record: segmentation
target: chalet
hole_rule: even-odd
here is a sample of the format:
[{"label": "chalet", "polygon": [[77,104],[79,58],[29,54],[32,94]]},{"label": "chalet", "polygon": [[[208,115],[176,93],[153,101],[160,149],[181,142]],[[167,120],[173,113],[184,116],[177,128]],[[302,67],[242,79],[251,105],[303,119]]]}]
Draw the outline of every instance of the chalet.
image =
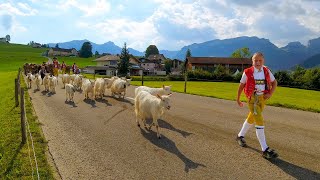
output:
[{"label": "chalet", "polygon": [[41,44],[39,43],[33,43],[32,46],[34,48],[41,48]]},{"label": "chalet", "polygon": [[104,56],[103,56],[94,60],[91,61],[98,63],[97,64],[97,66],[110,66],[117,67],[117,65],[120,60],[120,56],[116,55],[106,55]]},{"label": "chalet", "polygon": [[164,64],[166,59],[163,54],[151,54],[153,55],[149,55],[148,58],[141,58],[139,59],[141,63],[140,64],[140,65],[143,69],[144,74],[149,75],[166,75],[165,67]]},{"label": "chalet", "polygon": [[160,64],[164,64],[166,59],[163,54],[152,54],[148,56],[147,59],[151,61],[159,61]]},{"label": "chalet", "polygon": [[221,65],[229,69],[231,73],[232,72],[236,72],[238,70],[243,71],[244,69],[252,66],[252,62],[251,59],[247,58],[241,58],[221,57],[187,57],[186,60],[186,66],[188,70],[201,69],[209,71],[213,71],[218,65]]},{"label": "chalet", "polygon": [[56,48],[50,48],[48,52],[48,56],[78,56],[78,51],[74,48],[70,49]]},{"label": "chalet", "polygon": [[5,38],[0,38],[0,42],[7,42],[7,38],[3,37]]},{"label": "chalet", "polygon": [[85,66],[87,67],[83,68],[82,72],[90,74],[97,74],[111,76],[116,76],[117,72],[117,68],[116,67],[106,66]]},{"label": "chalet", "polygon": [[182,67],[184,63],[184,61],[178,59],[174,59],[172,60],[172,64],[171,73],[174,74],[181,74],[182,70]]},{"label": "chalet", "polygon": [[[114,76],[110,74],[112,74],[116,75],[116,70],[120,61],[120,56],[118,55],[106,55],[91,61],[98,63],[96,64],[98,65],[88,67],[88,69],[92,69],[87,73],[95,73],[104,74],[110,76]],[[140,61],[136,58],[134,56],[130,56],[129,63],[129,71],[130,75],[141,75],[142,73],[142,69],[139,65]]]}]

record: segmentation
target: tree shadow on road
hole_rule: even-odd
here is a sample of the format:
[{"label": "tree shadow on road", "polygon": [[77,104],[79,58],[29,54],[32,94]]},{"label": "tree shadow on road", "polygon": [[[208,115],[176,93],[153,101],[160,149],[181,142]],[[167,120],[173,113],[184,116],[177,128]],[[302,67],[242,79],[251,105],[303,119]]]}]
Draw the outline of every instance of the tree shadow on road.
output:
[{"label": "tree shadow on road", "polygon": [[169,123],[161,119],[160,120],[159,118],[158,123],[161,128],[165,128],[170,130],[173,131],[180,133],[185,139],[187,136],[194,134],[192,133],[191,133],[178,129],[174,127]]},{"label": "tree shadow on road", "polygon": [[103,103],[107,105],[108,106],[112,106],[112,104],[111,104],[105,99],[100,98],[95,100],[98,102]]},{"label": "tree shadow on road", "polygon": [[146,131],[140,127],[139,128],[140,130],[142,135],[153,144],[160,148],[165,150],[173,154],[174,154],[184,162],[185,166],[184,171],[188,173],[190,169],[195,169],[199,167],[206,167],[205,165],[198,163],[195,162],[191,160],[181,153],[173,141],[167,138],[166,136],[162,135],[161,134],[161,139],[158,139],[157,136],[156,132],[150,131]]},{"label": "tree shadow on road", "polygon": [[296,179],[309,179],[307,180],[315,179],[319,180],[320,178],[320,173],[316,172],[313,171],[296,165],[281,159],[277,158],[278,159],[273,159],[269,160],[271,163],[277,166],[284,171],[284,172],[293,177]]},{"label": "tree shadow on road", "polygon": [[97,107],[96,104],[95,100],[89,99],[84,99],[83,102],[84,102],[91,105],[93,107],[91,108],[96,108]]},{"label": "tree shadow on road", "polygon": [[[277,159],[273,159],[267,160],[278,167],[284,171],[284,172],[293,177],[296,179],[320,179],[320,173],[315,172],[311,170],[301,167],[291,163],[279,158],[275,158]],[[261,151],[255,148],[248,146],[246,147],[251,150],[252,150],[261,154]]]}]

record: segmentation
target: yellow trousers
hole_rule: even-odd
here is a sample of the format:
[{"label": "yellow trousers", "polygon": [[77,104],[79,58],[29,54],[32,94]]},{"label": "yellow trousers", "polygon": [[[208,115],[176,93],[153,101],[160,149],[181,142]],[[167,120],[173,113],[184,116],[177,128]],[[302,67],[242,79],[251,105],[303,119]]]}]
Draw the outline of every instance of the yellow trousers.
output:
[{"label": "yellow trousers", "polygon": [[58,68],[54,68],[53,71],[53,75],[56,77],[58,77]]},{"label": "yellow trousers", "polygon": [[264,120],[262,114],[262,112],[265,106],[265,100],[263,95],[258,95],[260,96],[254,95],[253,95],[249,101],[248,104],[250,112],[249,113],[247,118],[247,122],[250,124],[256,123],[254,124],[257,126],[264,126]]},{"label": "yellow trousers", "polygon": [[66,72],[66,68],[62,68],[62,74],[65,74]]}]

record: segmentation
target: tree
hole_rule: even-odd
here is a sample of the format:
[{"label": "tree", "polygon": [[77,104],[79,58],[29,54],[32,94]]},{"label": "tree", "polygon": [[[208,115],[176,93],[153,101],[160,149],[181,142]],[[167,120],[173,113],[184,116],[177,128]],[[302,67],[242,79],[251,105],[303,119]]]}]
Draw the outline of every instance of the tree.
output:
[{"label": "tree", "polygon": [[186,57],[185,60],[183,64],[184,64],[183,68],[184,76],[185,83],[184,84],[184,93],[186,93],[187,84],[188,74],[187,69],[188,71],[187,67],[187,63],[186,65],[187,61],[187,57],[191,57],[191,52],[189,48],[188,49],[186,53]]},{"label": "tree", "polygon": [[172,60],[168,59],[167,59],[164,61],[165,65],[165,69],[167,74],[171,72],[171,67],[172,69],[173,64]]},{"label": "tree", "polygon": [[33,46],[34,42],[35,41],[30,41],[29,45],[32,46]]},{"label": "tree", "polygon": [[59,48],[58,42],[55,46],[55,48]]},{"label": "tree", "polygon": [[92,57],[92,46],[90,42],[84,42],[79,52],[79,57],[88,58],[88,57]]},{"label": "tree", "polygon": [[232,53],[231,57],[236,58],[250,58],[251,56],[251,54],[248,47],[244,47],[239,49],[238,49]]},{"label": "tree", "polygon": [[214,74],[218,80],[222,80],[228,75],[228,71],[226,67],[219,64],[215,69],[214,72]]},{"label": "tree", "polygon": [[186,54],[185,60],[182,67],[182,72],[186,71],[187,69],[187,64],[185,63],[187,63],[186,59],[188,58],[186,57],[191,57],[192,56],[191,51],[188,47],[188,51],[187,49]]},{"label": "tree", "polygon": [[303,87],[304,81],[303,77],[306,72],[306,70],[302,67],[299,65],[295,67],[295,69],[291,75],[291,77],[293,80],[293,84],[294,86]]},{"label": "tree", "polygon": [[120,58],[120,62],[118,64],[118,74],[121,76],[126,76],[129,70],[129,61],[130,57],[128,49],[126,45],[126,44],[125,42],[121,52]]},{"label": "tree", "polygon": [[98,51],[95,51],[95,57],[96,57],[100,55]]},{"label": "tree", "polygon": [[10,40],[10,35],[6,35],[6,37],[5,37],[7,42],[10,42],[11,38]]},{"label": "tree", "polygon": [[274,75],[277,80],[278,84],[281,85],[291,85],[289,84],[293,81],[292,80],[289,73],[286,71],[279,71],[274,74]]},{"label": "tree", "polygon": [[311,69],[307,69],[303,77],[303,79],[305,83],[306,88],[316,89],[320,89],[320,68],[313,68]]},{"label": "tree", "polygon": [[145,58],[148,58],[150,56],[148,55],[159,54],[159,52],[158,48],[154,45],[149,45],[149,46],[146,50],[145,54]]}]

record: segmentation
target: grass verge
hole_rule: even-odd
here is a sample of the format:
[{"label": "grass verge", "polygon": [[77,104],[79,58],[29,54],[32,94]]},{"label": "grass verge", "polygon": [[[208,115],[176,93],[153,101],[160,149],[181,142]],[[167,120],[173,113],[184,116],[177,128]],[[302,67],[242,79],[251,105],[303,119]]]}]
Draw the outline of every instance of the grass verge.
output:
[{"label": "grass verge", "polygon": [[[27,133],[27,138],[29,142],[31,161],[31,163],[29,157],[29,151],[27,143],[25,144],[21,144],[21,133],[20,110],[20,106],[15,107],[14,90],[14,77],[15,79],[18,71],[11,71],[7,72],[0,72],[0,81],[3,83],[0,87],[0,97],[1,101],[0,106],[0,156],[0,179],[28,179],[37,178],[36,169],[29,133]],[[35,150],[39,171],[40,179],[54,179],[51,168],[47,162],[46,153],[48,147],[41,130],[40,125],[34,113],[30,98],[27,92],[26,86],[21,79],[21,86],[25,88],[25,101],[26,113],[34,143]]]}]

